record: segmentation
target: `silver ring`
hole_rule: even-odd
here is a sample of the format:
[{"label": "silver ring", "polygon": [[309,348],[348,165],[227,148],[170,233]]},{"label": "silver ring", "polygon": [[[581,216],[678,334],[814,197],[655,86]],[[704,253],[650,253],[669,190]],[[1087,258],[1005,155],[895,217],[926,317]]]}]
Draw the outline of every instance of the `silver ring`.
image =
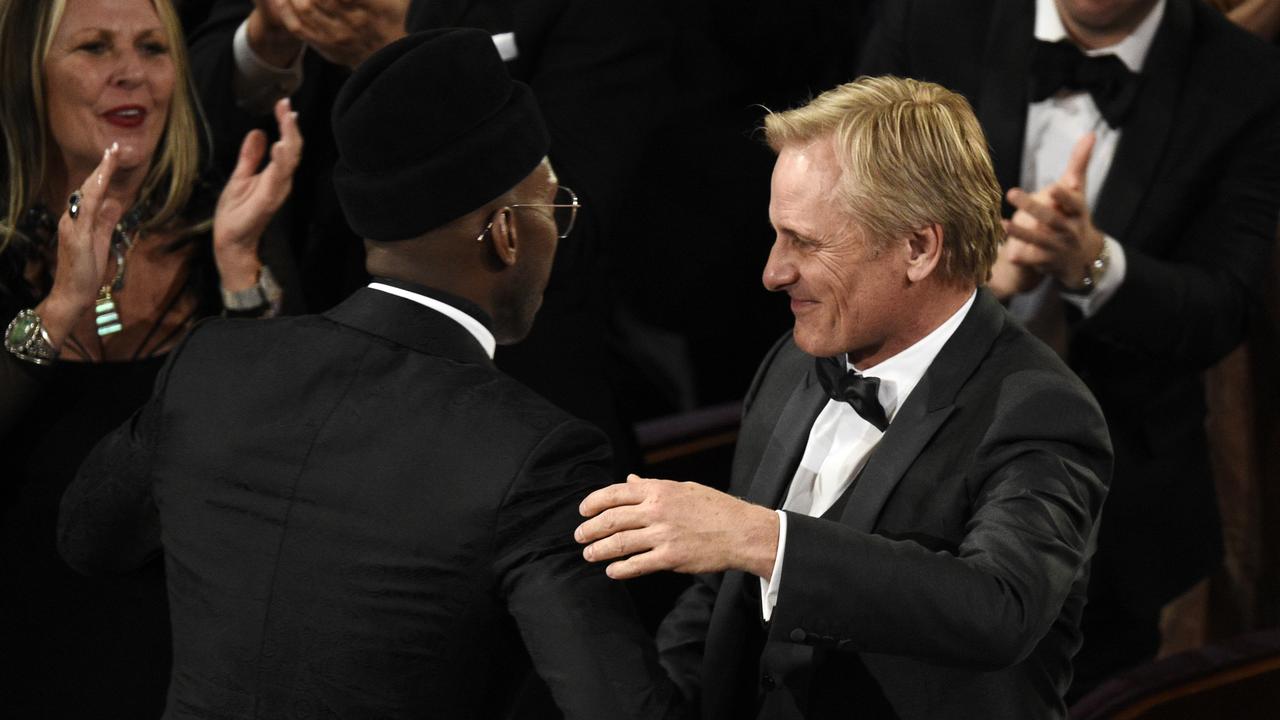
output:
[{"label": "silver ring", "polygon": [[70,196],[68,201],[69,205],[68,210],[68,214],[72,220],[76,220],[80,212],[80,208],[82,199],[82,192],[77,188]]}]

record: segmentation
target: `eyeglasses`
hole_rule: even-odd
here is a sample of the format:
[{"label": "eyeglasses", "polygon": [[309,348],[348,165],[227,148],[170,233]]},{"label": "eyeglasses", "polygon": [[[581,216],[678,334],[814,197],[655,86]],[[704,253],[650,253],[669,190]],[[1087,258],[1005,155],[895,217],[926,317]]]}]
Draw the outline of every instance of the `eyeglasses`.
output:
[{"label": "eyeglasses", "polygon": [[[520,203],[504,206],[511,209],[526,208],[553,208],[552,215],[560,239],[565,239],[572,231],[576,222],[577,213],[581,205],[577,196],[570,188],[562,185],[556,190],[555,203]],[[496,217],[491,220],[477,237],[476,241],[482,241],[491,230]]]}]

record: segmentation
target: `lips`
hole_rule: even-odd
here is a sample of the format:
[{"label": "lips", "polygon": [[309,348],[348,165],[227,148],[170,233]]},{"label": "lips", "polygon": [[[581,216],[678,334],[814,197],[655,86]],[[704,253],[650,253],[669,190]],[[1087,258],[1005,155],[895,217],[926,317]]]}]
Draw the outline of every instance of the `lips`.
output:
[{"label": "lips", "polygon": [[798,313],[816,306],[818,303],[815,301],[796,298],[790,298],[790,308],[793,313]]},{"label": "lips", "polygon": [[102,114],[103,118],[112,125],[124,128],[136,128],[145,122],[147,115],[146,109],[139,105],[124,105],[113,108]]}]

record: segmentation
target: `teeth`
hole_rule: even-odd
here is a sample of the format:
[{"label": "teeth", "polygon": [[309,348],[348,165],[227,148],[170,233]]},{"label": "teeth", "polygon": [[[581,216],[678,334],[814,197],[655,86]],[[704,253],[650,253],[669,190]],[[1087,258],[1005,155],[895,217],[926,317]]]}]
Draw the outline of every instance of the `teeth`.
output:
[{"label": "teeth", "polygon": [[132,117],[136,117],[142,114],[142,110],[132,109],[124,110],[113,113],[118,116]]}]

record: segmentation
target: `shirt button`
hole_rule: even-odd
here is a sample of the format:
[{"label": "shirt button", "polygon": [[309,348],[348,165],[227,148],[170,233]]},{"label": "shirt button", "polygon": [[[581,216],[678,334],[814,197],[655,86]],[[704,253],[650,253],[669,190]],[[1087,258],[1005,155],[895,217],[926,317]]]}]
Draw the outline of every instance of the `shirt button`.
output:
[{"label": "shirt button", "polygon": [[772,690],[776,688],[776,680],[770,673],[764,673],[761,679],[761,685],[766,690]]},{"label": "shirt button", "polygon": [[805,631],[799,628],[796,628],[791,631],[789,636],[792,641],[798,643],[804,642],[807,635]]}]

